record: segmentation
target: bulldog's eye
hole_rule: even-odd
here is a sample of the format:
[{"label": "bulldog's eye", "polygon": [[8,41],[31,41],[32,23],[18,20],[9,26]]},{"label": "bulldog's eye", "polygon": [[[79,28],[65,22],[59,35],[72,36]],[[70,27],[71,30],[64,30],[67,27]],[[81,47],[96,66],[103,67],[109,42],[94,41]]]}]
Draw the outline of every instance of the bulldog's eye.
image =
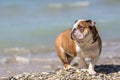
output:
[{"label": "bulldog's eye", "polygon": [[82,30],[85,28],[81,26],[80,27],[79,25],[79,29]]},{"label": "bulldog's eye", "polygon": [[94,27],[90,26],[88,27],[91,29]]}]

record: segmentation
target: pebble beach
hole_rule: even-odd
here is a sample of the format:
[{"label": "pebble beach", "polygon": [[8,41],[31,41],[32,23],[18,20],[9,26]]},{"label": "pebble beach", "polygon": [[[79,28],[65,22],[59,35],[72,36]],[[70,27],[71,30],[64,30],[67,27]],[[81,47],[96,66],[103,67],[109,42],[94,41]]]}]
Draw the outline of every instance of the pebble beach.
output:
[{"label": "pebble beach", "polygon": [[90,75],[86,72],[81,69],[69,69],[71,70],[57,69],[57,70],[53,72],[49,72],[33,73],[27,73],[19,74],[15,76],[11,76],[6,78],[4,77],[0,78],[3,80],[120,80],[120,65],[99,65],[95,67],[95,69],[97,73],[96,75]]}]

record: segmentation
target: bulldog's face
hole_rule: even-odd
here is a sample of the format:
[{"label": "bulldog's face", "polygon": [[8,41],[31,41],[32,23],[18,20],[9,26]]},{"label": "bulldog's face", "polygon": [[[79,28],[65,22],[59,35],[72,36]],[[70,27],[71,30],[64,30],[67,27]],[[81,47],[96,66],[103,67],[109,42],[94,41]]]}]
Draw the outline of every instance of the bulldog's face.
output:
[{"label": "bulldog's face", "polygon": [[85,42],[87,42],[90,43],[88,42],[92,43],[93,42],[96,35],[97,35],[97,31],[95,26],[95,22],[94,22],[91,20],[78,20],[74,22],[76,23],[73,25],[73,26],[71,34],[71,38],[75,40],[80,43]]}]

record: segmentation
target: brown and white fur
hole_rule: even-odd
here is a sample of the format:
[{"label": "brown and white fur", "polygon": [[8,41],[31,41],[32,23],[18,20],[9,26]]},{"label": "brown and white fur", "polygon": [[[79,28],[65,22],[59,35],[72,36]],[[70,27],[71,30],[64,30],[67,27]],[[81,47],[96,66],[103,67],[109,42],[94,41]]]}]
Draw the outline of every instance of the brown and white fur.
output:
[{"label": "brown and white fur", "polygon": [[[94,69],[94,65],[95,67],[96,63],[98,60],[101,53],[102,47],[102,42],[100,37],[96,28],[95,22],[94,22],[91,20],[77,20],[73,26],[73,28],[71,29],[69,29],[65,31],[58,35],[55,41],[56,50],[58,54],[58,55],[62,62],[65,68],[66,69],[67,69],[71,68],[70,64],[73,59],[73,58],[77,56],[79,60],[80,65],[84,68],[86,68],[86,69],[89,73],[90,74],[96,74],[95,70]],[[89,58],[89,60],[90,60],[88,64],[87,63],[86,59]]]}]

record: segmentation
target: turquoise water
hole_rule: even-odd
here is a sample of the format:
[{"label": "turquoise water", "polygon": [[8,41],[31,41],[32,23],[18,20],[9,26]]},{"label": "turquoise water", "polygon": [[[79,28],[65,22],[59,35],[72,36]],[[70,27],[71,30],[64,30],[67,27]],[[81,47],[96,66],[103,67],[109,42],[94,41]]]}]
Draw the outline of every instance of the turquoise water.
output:
[{"label": "turquoise water", "polygon": [[[29,72],[32,70],[35,72],[45,71],[49,71],[51,69],[47,69],[43,66],[48,66],[52,64],[55,66],[54,63],[58,60],[57,55],[54,48],[54,41],[56,36],[61,32],[69,28],[72,28],[73,25],[75,20],[80,19],[90,19],[96,22],[97,27],[103,42],[103,52],[102,56],[108,56],[112,58],[117,57],[115,56],[119,57],[120,49],[120,9],[119,11],[120,5],[120,0],[1,0],[0,3],[0,76],[6,76],[24,72]],[[56,63],[60,64],[59,61]]]},{"label": "turquoise water", "polygon": [[100,33],[103,40],[120,40],[120,26],[119,28],[120,22],[120,9],[119,11],[120,5],[120,1],[118,0],[93,0],[91,1],[87,0],[83,1],[75,0],[65,0],[67,1],[61,0],[62,1],[52,0],[47,1],[41,0],[43,1],[35,0],[36,1],[28,0],[22,0],[18,1],[14,0],[1,0],[0,5],[0,45],[1,43],[0,47],[4,48],[9,47],[25,46],[40,45],[49,45],[53,44],[55,38],[57,34],[64,30],[68,28],[71,28],[73,24],[76,19],[91,19],[95,21],[96,21],[97,24],[99,29],[99,33]]}]

